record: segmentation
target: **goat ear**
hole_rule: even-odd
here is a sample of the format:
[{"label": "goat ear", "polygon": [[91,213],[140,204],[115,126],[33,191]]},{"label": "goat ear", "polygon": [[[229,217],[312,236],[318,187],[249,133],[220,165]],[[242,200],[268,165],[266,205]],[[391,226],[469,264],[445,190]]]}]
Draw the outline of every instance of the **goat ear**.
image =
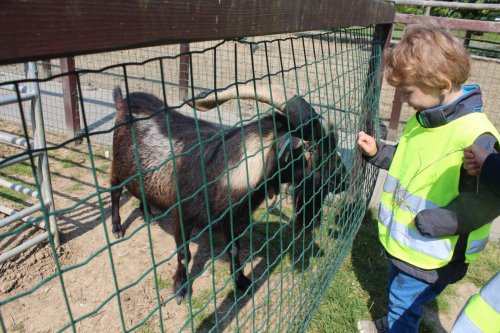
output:
[{"label": "goat ear", "polygon": [[115,107],[119,109],[123,107],[123,95],[120,87],[119,86],[115,86],[113,92],[113,100],[115,104]]},{"label": "goat ear", "polygon": [[299,148],[302,149],[302,145],[304,144],[304,141],[296,137],[289,135],[285,135],[279,139],[277,144],[278,146],[278,159],[283,163],[288,163],[288,158],[289,160],[291,150],[294,150]]},{"label": "goat ear", "polygon": [[290,144],[292,149],[296,149],[300,148],[305,144],[308,142],[301,139],[293,136],[291,136],[290,139]]},{"label": "goat ear", "polygon": [[295,96],[288,100],[285,109],[287,117],[290,123],[294,128],[298,129],[302,128],[302,132],[305,139],[310,140],[314,139],[313,134],[318,138],[321,132],[321,116],[314,109],[305,99],[300,96],[295,95]]}]

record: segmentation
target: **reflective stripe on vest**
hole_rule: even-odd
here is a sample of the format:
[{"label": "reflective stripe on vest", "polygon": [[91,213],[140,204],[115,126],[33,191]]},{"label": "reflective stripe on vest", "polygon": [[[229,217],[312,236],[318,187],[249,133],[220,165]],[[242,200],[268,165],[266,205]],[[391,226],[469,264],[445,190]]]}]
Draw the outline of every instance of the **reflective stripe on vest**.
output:
[{"label": "reflective stripe on vest", "polygon": [[480,293],[473,295],[466,304],[453,327],[451,333],[474,333],[478,332],[485,333],[500,333],[500,274],[498,271],[493,278],[481,289]]},{"label": "reflective stripe on vest", "polygon": [[[416,214],[425,209],[431,209],[445,206],[458,195],[458,185],[463,154],[463,149],[473,143],[478,136],[484,133],[490,133],[500,139],[499,134],[483,113],[472,113],[438,128],[422,128],[413,116],[409,121],[402,135],[384,185],[379,214],[379,238],[388,253],[397,258],[423,269],[434,269],[447,265],[452,258],[458,236],[430,237],[421,235],[413,224]],[[474,261],[487,242],[491,222],[469,234],[465,251],[466,262]]]},{"label": "reflective stripe on vest", "polygon": [[451,333],[485,333],[478,327],[462,312],[455,323]]},{"label": "reflective stripe on vest", "polygon": [[436,203],[427,200],[418,196],[410,194],[399,182],[396,178],[388,174],[384,183],[383,190],[394,195],[394,199],[399,202],[405,202],[400,208],[411,212],[419,212],[424,209],[430,209],[440,207]]},{"label": "reflective stripe on vest", "polygon": [[464,308],[461,312],[454,325],[451,333],[483,333],[488,332],[500,333],[500,272],[497,272],[493,278],[489,280],[487,284],[481,289],[480,293],[473,296],[471,298],[466,304]]},{"label": "reflective stripe on vest", "polygon": [[[490,307],[500,314],[500,272],[497,272],[493,278],[489,280],[489,282],[484,286],[482,288],[480,292],[481,297],[488,303]],[[500,320],[499,323],[500,326]]]},{"label": "reflective stripe on vest", "polygon": [[452,252],[451,243],[447,240],[441,240],[437,238],[426,237],[419,233],[418,230],[412,229],[393,220],[391,212],[392,211],[382,204],[380,205],[379,216],[380,222],[389,229],[390,237],[398,242],[407,246],[419,252],[444,261],[447,261]]},{"label": "reflective stripe on vest", "polygon": [[475,294],[469,301],[466,305],[466,307],[464,310],[464,314],[478,327],[485,333],[499,333],[500,314],[490,307],[486,301],[479,294]]}]

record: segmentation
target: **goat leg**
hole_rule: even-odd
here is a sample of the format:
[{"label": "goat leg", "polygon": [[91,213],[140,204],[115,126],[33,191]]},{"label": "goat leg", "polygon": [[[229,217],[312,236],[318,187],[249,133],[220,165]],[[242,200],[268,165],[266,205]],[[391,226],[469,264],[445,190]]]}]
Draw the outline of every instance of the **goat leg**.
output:
[{"label": "goat leg", "polygon": [[[119,212],[120,199],[122,191],[122,187],[119,188],[111,191],[111,196],[112,218],[112,232],[115,238],[118,239],[122,238],[124,234],[123,235],[123,230],[121,224],[121,220]],[[112,179],[111,183],[111,186],[115,186],[119,183],[117,181],[115,185]]]},{"label": "goat leg", "polygon": [[191,255],[188,242],[190,238],[192,227],[186,224],[184,226],[185,239],[186,243],[183,240],[181,223],[178,208],[173,211],[174,230],[174,234],[177,250],[177,268],[173,277],[174,283],[174,294],[176,294],[176,301],[179,306],[189,291],[191,286],[187,284],[187,270],[189,266],[189,262],[191,259]]},{"label": "goat leg", "polygon": [[146,201],[146,203],[141,200],[140,203],[140,210],[143,215],[144,219],[146,218],[146,211],[151,219],[152,215],[151,211],[151,207]]},{"label": "goat leg", "polygon": [[[234,275],[236,285],[240,290],[247,291],[253,283],[244,275],[241,265],[239,254],[240,243],[238,238],[232,242],[232,243],[228,250],[228,254],[230,262],[230,271],[232,276]],[[224,238],[227,246],[231,242],[232,238],[229,232],[224,232]]]},{"label": "goat leg", "polygon": [[[313,182],[305,182],[305,185],[295,189],[295,208],[297,215],[294,224],[296,234],[303,232],[307,235],[311,235],[315,225],[321,223],[321,213],[323,200],[319,185],[315,186]],[[315,193],[316,189],[319,193]]]}]

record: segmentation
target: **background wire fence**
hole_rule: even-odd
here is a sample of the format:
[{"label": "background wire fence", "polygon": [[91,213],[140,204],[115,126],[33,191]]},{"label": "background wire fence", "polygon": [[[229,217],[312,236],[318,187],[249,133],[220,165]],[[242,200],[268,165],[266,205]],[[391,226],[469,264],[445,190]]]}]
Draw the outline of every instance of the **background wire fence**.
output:
[{"label": "background wire fence", "polygon": [[[289,99],[294,95],[302,96],[325,118],[333,119],[339,139],[337,147],[330,154],[338,153],[349,172],[342,181],[350,186],[340,194],[326,196],[321,223],[317,223],[312,236],[291,227],[295,214],[292,205],[294,198],[289,192],[283,192],[276,202],[269,198],[253,215],[251,224],[243,234],[241,251],[245,266],[245,275],[252,278],[252,288],[246,293],[236,290],[224,255],[226,251],[220,236],[207,228],[195,230],[189,244],[193,256],[189,277],[194,289],[182,306],[176,304],[171,281],[176,262],[176,251],[169,209],[165,211],[154,209],[152,218],[144,219],[140,212],[138,200],[126,193],[122,197],[120,210],[126,234],[120,241],[112,238],[109,176],[111,143],[115,112],[112,100],[112,88],[119,84],[124,92],[150,92],[161,98],[166,92],[166,103],[193,117],[195,112],[185,103],[179,85],[179,60],[182,56],[179,45],[156,47],[77,57],[78,99],[82,128],[80,145],[66,138],[60,72],[54,60],[49,71],[39,63],[39,81],[43,114],[47,135],[50,172],[61,244],[57,249],[51,241],[40,244],[0,264],[0,322],[5,331],[151,332],[204,331],[302,331],[308,324],[326,289],[346,256],[361,222],[377,176],[375,168],[365,165],[355,149],[356,133],[363,129],[380,137],[378,112],[380,85],[370,86],[368,82],[379,82],[382,43],[374,40],[373,26],[296,35],[265,36],[235,41],[217,41],[190,44],[189,97],[240,83],[255,81],[282,87]],[[254,101],[235,100],[207,113],[196,113],[197,118],[217,123],[222,132],[274,111],[268,106]],[[29,103],[23,102],[0,107],[1,131],[23,137],[22,127],[30,128]],[[0,228],[0,251],[4,252],[41,232],[29,224],[20,223]],[[0,169],[0,177],[36,188],[35,166],[28,161]],[[24,79],[24,65],[2,66],[1,93],[5,97],[13,90],[2,89],[31,83]],[[18,209],[41,199],[1,189],[0,202]],[[31,152],[2,143],[0,149],[4,159]],[[44,221],[48,217],[45,212],[34,219]],[[314,195],[334,189],[321,188]],[[367,94],[368,87],[375,90]]]}]

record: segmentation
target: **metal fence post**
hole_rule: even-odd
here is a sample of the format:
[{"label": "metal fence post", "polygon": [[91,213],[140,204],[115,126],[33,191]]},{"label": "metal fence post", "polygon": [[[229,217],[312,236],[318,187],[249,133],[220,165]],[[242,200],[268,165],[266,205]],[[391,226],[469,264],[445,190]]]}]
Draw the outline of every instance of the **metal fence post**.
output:
[{"label": "metal fence post", "polygon": [[[44,149],[47,147],[45,135],[45,130],[41,106],[40,88],[38,82],[35,81],[30,83],[32,92],[37,96],[34,100],[31,107],[32,113],[34,148],[43,149],[42,153],[37,160],[37,167],[39,182],[41,190],[41,198],[42,204],[46,204],[46,212],[50,214],[54,212],[55,208],[50,176],[48,158],[48,151]],[[48,230],[53,236],[55,246],[58,247],[60,243],[55,216],[53,214],[48,217],[50,230]],[[36,62],[29,62],[29,78],[36,79],[38,75],[37,70]]]}]

